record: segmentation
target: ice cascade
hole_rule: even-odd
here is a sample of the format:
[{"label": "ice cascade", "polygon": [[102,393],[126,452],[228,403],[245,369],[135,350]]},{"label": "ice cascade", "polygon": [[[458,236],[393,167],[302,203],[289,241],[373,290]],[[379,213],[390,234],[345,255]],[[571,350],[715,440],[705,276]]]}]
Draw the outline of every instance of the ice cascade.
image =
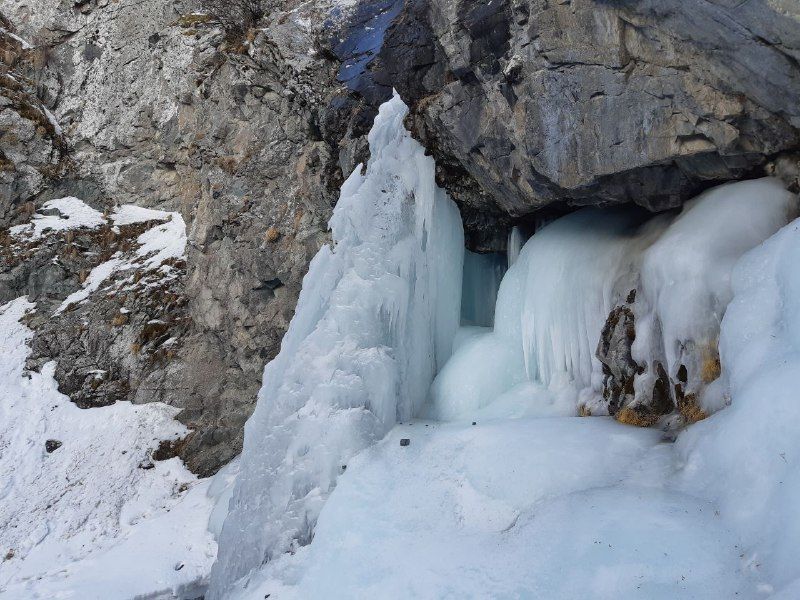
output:
[{"label": "ice cascade", "polygon": [[725,404],[723,386],[712,383],[718,376],[717,340],[724,311],[732,296],[730,278],[734,263],[746,252],[766,240],[794,217],[796,199],[776,180],[768,178],[719,186],[688,202],[680,213],[653,216],[632,208],[582,209],[548,224],[531,237],[505,275],[498,294],[493,330],[469,333],[433,383],[429,416],[444,420],[576,414],[579,404],[595,415],[608,408],[601,394],[606,374],[596,354],[602,332],[612,310],[623,305],[635,316],[635,338],[630,351],[641,371],[634,376],[636,399],[649,398],[660,374],[666,372],[668,395],[677,383],[686,397],[696,397],[701,409],[711,413]]},{"label": "ice cascade", "polygon": [[383,436],[396,422],[414,416],[425,401],[433,377],[450,356],[460,312],[464,238],[458,207],[435,185],[434,162],[402,126],[407,108],[397,94],[381,107],[369,137],[371,156],[364,175],[360,165],[344,184],[330,224],[334,245],[323,247],[312,262],[304,282],[297,309],[278,356],[267,365],[255,412],[247,423],[240,472],[219,541],[219,555],[212,572],[208,599],[219,599],[233,583],[277,555],[310,542],[319,512],[350,457]]}]

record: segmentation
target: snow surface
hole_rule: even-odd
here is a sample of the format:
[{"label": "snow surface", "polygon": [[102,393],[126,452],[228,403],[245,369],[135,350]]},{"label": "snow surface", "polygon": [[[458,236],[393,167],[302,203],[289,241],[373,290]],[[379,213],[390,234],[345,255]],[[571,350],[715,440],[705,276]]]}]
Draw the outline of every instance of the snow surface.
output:
[{"label": "snow surface", "polygon": [[277,358],[267,365],[256,411],[247,423],[241,470],[220,539],[220,554],[213,571],[208,599],[218,598],[229,585],[269,559],[310,541],[315,522],[343,467],[353,455],[381,439],[397,420],[409,419],[421,409],[437,367],[448,360],[458,326],[464,239],[458,208],[434,182],[434,162],[402,126],[407,108],[397,94],[381,107],[369,137],[371,156],[364,176],[359,165],[345,183],[330,223],[335,247],[324,247],[311,262],[294,317]]},{"label": "snow surface", "polygon": [[120,226],[150,221],[168,221],[177,213],[172,213],[128,204],[117,207],[111,215],[111,220],[115,225]]},{"label": "snow surface", "polygon": [[[109,407],[81,410],[59,392],[53,376],[55,363],[48,363],[40,374],[23,372],[31,331],[19,321],[34,306],[22,298],[0,307],[0,474],[0,598],[21,599],[129,600],[139,596],[168,598],[196,590],[205,581],[216,553],[216,544],[206,525],[217,499],[207,494],[210,481],[198,481],[177,458],[155,463],[149,459],[161,440],[177,439],[189,432],[173,418],[178,409],[157,403],[137,406],[123,401]],[[45,451],[46,440],[58,440],[63,444],[51,453]]]},{"label": "snow surface", "polygon": [[178,212],[168,214],[172,217],[165,223],[154,227],[140,235],[137,239],[139,246],[136,252],[137,256],[141,258],[147,268],[154,268],[168,260],[180,258],[185,255],[187,241],[186,234],[186,226],[182,217]]},{"label": "snow surface", "polygon": [[[257,576],[229,596],[237,600],[270,598],[312,600],[326,598],[548,598],[646,599],[755,597],[755,584],[743,574],[736,537],[724,525],[711,503],[650,484],[639,465],[667,467],[671,444],[660,443],[660,432],[623,426],[604,418],[572,418],[511,420],[474,426],[417,422],[397,427],[382,442],[353,459],[321,513],[313,544],[292,555],[284,555],[265,566]],[[410,438],[410,447],[400,447],[399,439]]]},{"label": "snow surface", "polygon": [[11,234],[16,237],[25,237],[34,240],[49,232],[55,232],[85,227],[90,228],[101,226],[106,222],[104,215],[100,212],[92,208],[81,200],[74,197],[67,197],[49,201],[44,204],[38,213],[34,215],[31,223],[10,227]]}]

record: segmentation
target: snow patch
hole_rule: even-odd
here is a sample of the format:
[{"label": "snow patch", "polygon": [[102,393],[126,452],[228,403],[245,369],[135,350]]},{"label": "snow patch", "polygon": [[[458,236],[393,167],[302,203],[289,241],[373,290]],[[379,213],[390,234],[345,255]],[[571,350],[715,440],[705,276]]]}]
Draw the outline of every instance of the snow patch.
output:
[{"label": "snow patch", "polygon": [[111,219],[114,225],[120,226],[151,221],[167,221],[176,213],[172,213],[129,204],[117,207],[111,215]]},{"label": "snow patch", "polygon": [[[10,227],[11,234],[16,237],[25,237],[35,240],[40,238],[46,233],[81,228],[92,228],[102,226],[106,221],[104,215],[77,198],[73,197],[67,197],[49,201],[44,204],[38,213],[34,215],[31,223]],[[45,214],[52,211],[58,214]]]}]

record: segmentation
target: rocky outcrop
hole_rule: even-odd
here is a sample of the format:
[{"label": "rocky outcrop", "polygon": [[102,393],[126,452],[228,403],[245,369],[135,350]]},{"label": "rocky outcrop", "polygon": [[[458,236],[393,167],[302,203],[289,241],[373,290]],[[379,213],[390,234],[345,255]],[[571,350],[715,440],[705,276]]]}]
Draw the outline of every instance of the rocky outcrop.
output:
[{"label": "rocky outcrop", "polygon": [[414,107],[413,128],[441,165],[440,180],[463,205],[483,213],[494,211],[517,218],[551,204],[577,205],[634,202],[654,211],[674,207],[711,183],[739,178],[762,171],[774,157],[800,146],[800,112],[796,100],[800,87],[800,13],[792,2],[771,2],[579,0],[558,3],[541,0],[412,0],[390,34],[381,56],[384,75]]},{"label": "rocky outcrop", "polygon": [[65,141],[61,130],[52,114],[37,95],[36,83],[30,76],[43,55],[27,41],[16,34],[12,23],[0,15],[0,230],[16,220],[32,213],[32,205],[25,203],[44,191],[66,173]]},{"label": "rocky outcrop", "polygon": [[[204,475],[212,472],[239,452],[243,424],[253,408],[264,364],[277,353],[310,259],[327,238],[327,220],[345,169],[353,169],[352,159],[340,159],[334,146],[349,128],[338,124],[347,107],[331,102],[336,90],[337,61],[316,51],[321,6],[280,3],[258,27],[233,40],[215,19],[190,2],[150,0],[144,2],[94,3],[3,3],[3,7],[48,54],[47,66],[36,73],[39,102],[48,106],[64,133],[72,166],[71,177],[14,194],[14,202],[30,208],[17,222],[24,222],[43,201],[58,195],[74,195],[101,209],[127,203],[181,213],[189,230],[189,246],[183,273],[164,293],[180,299],[180,307],[147,312],[145,299],[108,302],[98,297],[68,316],[82,333],[70,340],[65,330],[37,320],[34,346],[40,361],[49,356],[72,367],[55,372],[61,386],[81,404],[102,404],[122,398],[142,402],[161,400],[182,408],[179,418],[195,430],[181,451],[191,468]],[[41,288],[9,262],[3,296],[25,293],[55,303],[81,287],[80,273],[96,265],[78,264]],[[151,319],[180,324],[169,351],[169,370],[162,361],[146,359],[147,348],[135,339]],[[132,302],[140,302],[144,323],[109,325]],[[38,253],[24,268],[31,272],[50,257]],[[59,254],[70,246],[53,240],[50,254]],[[88,374],[105,370],[103,386]],[[91,255],[95,245],[87,240],[80,253]],[[131,345],[144,353],[131,358]]]}]

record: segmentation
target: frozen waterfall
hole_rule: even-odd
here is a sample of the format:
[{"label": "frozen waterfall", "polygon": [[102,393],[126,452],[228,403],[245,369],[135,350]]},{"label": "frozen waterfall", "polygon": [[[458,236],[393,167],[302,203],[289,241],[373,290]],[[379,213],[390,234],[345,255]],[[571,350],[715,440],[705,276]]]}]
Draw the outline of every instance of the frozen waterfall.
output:
[{"label": "frozen waterfall", "polygon": [[725,185],[712,189],[687,203],[679,214],[650,215],[634,208],[582,209],[550,223],[530,238],[503,279],[498,296],[493,329],[469,336],[434,381],[429,416],[445,420],[576,414],[579,404],[594,414],[603,414],[603,369],[596,355],[600,334],[613,308],[629,303],[636,320],[635,341],[631,350],[635,361],[644,367],[634,382],[642,397],[653,386],[659,364],[673,381],[681,380],[687,393],[696,394],[702,409],[710,413],[725,404],[722,386],[713,382],[719,370],[713,366],[721,319],[732,294],[730,279],[734,263],[746,252],[766,240],[795,216],[795,198],[776,180],[768,178]]},{"label": "frozen waterfall", "polygon": [[381,107],[369,137],[371,156],[364,176],[359,165],[343,186],[331,223],[334,245],[322,249],[311,263],[292,323],[277,358],[267,365],[256,411],[247,424],[239,477],[221,534],[219,555],[213,570],[208,598],[219,598],[230,585],[276,555],[310,542],[319,512],[350,457],[382,437],[399,420],[411,418],[421,408],[438,367],[448,360],[459,321],[464,239],[458,208],[434,182],[434,162],[402,126],[408,109],[397,95]]},{"label": "frozen waterfall", "polygon": [[622,306],[635,318],[635,335],[629,350],[636,365],[635,398],[646,397],[661,370],[695,396],[702,410],[711,413],[726,404],[727,375],[720,376],[717,350],[721,319],[732,297],[731,274],[738,258],[780,230],[795,214],[795,199],[775,180],[765,179],[718,186],[686,204],[681,211],[656,216],[630,207],[582,209],[542,226],[525,244],[520,229],[510,232],[508,256],[466,254],[459,209],[435,183],[433,161],[403,128],[407,108],[397,95],[381,107],[369,137],[371,156],[364,175],[359,166],[343,185],[331,223],[333,246],[323,248],[311,263],[296,311],[279,355],[267,365],[256,411],[247,424],[240,471],[220,537],[219,552],[207,598],[218,600],[263,564],[311,542],[322,508],[350,460],[401,422],[421,415],[443,421],[575,415],[580,407],[592,415],[607,410],[602,393],[608,374],[598,358],[598,342],[612,312]]}]

